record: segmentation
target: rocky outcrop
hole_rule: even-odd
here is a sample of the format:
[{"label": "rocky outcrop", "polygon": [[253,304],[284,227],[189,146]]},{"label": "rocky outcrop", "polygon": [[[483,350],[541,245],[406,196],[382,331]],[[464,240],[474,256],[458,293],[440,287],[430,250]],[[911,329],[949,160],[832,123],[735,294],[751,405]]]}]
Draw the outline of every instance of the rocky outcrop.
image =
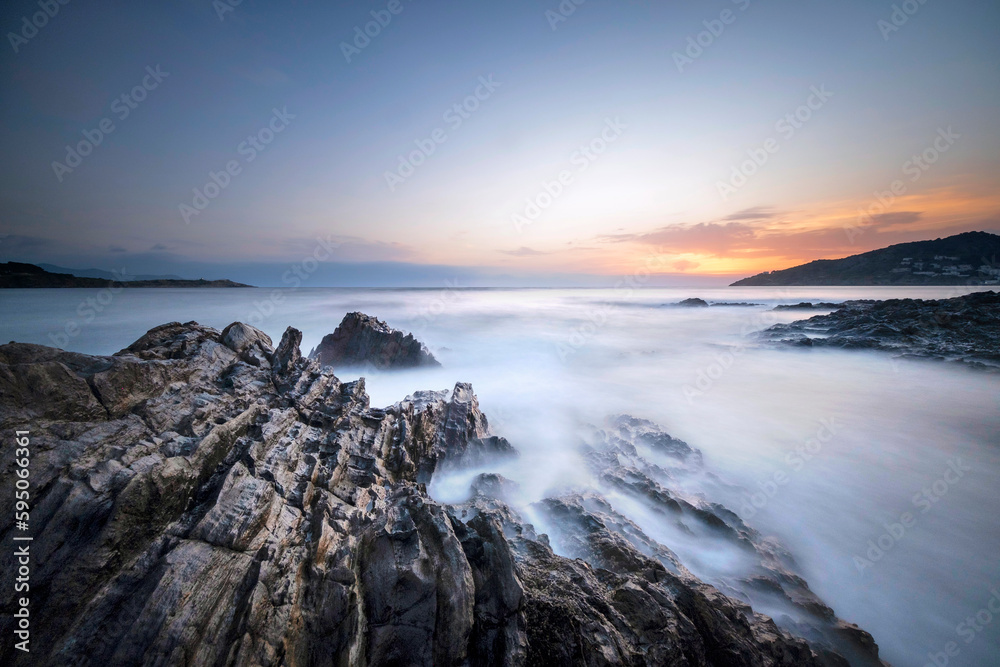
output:
[{"label": "rocky outcrop", "polygon": [[422,366],[440,366],[438,362],[422,343],[409,334],[392,328],[377,318],[358,312],[347,314],[333,333],[324,337],[318,347],[310,353],[310,358],[318,360],[322,365],[344,366],[348,367],[369,366],[379,369],[412,368]]},{"label": "rocky outcrop", "polygon": [[[288,329],[275,351],[262,332],[238,323],[221,332],[192,322],[159,326],[114,356],[96,357],[18,343],[0,346],[0,428],[31,430],[31,665],[742,665],[880,665],[871,635],[841,621],[791,572],[788,555],[750,529],[732,511],[670,488],[682,476],[704,474],[700,452],[648,422],[624,416],[583,435],[579,454],[605,487],[643,504],[673,526],[740,550],[757,565],[742,578],[710,585],[693,574],[682,554],[653,539],[595,490],[569,491],[533,504],[530,512],[559,529],[550,536],[538,532],[515,507],[516,484],[492,472],[475,476],[467,501],[451,506],[436,501],[425,490],[434,477],[472,465],[479,469],[516,454],[510,443],[492,432],[470,385],[459,384],[450,392],[420,392],[386,408],[371,408],[362,380],[342,383],[331,370],[298,354],[299,331]],[[746,591],[765,590],[769,607],[789,609],[789,619],[766,617],[753,609]],[[0,465],[0,484],[13,489],[15,464],[12,442],[5,438]],[[0,586],[12,591],[15,568],[11,549],[0,554]],[[12,637],[11,596],[3,597],[0,633]],[[22,664],[9,640],[0,644],[0,664]],[[10,495],[4,495],[0,513],[13,517]],[[4,524],[0,538],[9,545],[15,527]]]},{"label": "rocky outcrop", "polygon": [[1000,293],[986,291],[943,300],[897,299],[882,301],[852,301],[841,304],[835,312],[787,324],[774,325],[760,334],[764,340],[806,347],[869,349],[891,352],[899,356],[954,361],[983,369],[1000,370]]},{"label": "rocky outcrop", "polygon": [[700,298],[689,298],[681,301],[676,304],[677,306],[684,307],[707,307],[709,306],[708,302]]},{"label": "rocky outcrop", "polygon": [[[779,304],[772,309],[776,311],[793,310],[811,310],[815,309],[824,310],[834,310],[847,306],[848,302],[839,303],[827,302],[800,302],[796,304]],[[866,302],[851,302],[854,303],[864,303]]]}]

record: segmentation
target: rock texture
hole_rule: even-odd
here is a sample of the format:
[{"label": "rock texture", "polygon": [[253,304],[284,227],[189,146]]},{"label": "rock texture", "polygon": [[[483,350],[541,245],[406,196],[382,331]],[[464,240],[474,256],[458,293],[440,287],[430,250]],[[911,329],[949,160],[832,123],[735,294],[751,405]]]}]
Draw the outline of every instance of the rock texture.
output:
[{"label": "rock texture", "polygon": [[[11,640],[0,643],[0,663],[50,665],[456,665],[622,665],[743,666],[880,664],[872,636],[837,619],[792,571],[789,557],[724,507],[674,491],[670,483],[704,473],[700,452],[644,421],[625,416],[581,436],[580,457],[607,489],[640,502],[674,530],[744,554],[754,564],[743,577],[712,586],[693,575],[682,554],[651,538],[596,491],[573,491],[535,503],[530,511],[557,529],[550,538],[525,521],[509,502],[518,486],[498,475],[485,472],[474,479],[468,501],[454,506],[436,502],[425,489],[435,476],[517,455],[510,443],[493,433],[470,386],[460,383],[450,392],[420,392],[386,409],[370,407],[363,380],[342,384],[329,369],[298,354],[299,331],[289,328],[275,350],[264,333],[238,322],[222,332],[190,322],[160,325],[114,356],[94,357],[28,344],[0,345],[0,428],[31,431],[31,660],[14,651]],[[13,489],[14,449],[6,438],[0,462],[2,488]],[[0,555],[0,587],[12,591],[14,562],[9,548]],[[12,636],[11,597],[3,596],[0,634]],[[763,616],[749,605],[753,597],[771,608],[788,610],[789,618]],[[0,539],[9,545],[13,527],[4,523]],[[13,516],[7,493],[0,512]]]},{"label": "rock texture", "polygon": [[760,334],[766,340],[801,346],[883,350],[903,356],[955,361],[983,369],[1000,370],[1000,294],[988,291],[942,300],[898,299],[882,301],[852,301],[841,304],[836,312],[786,324],[774,325]]},{"label": "rock texture", "polygon": [[310,354],[310,358],[317,359],[322,365],[347,366],[372,366],[377,369],[411,368],[421,366],[439,366],[439,363],[423,344],[416,340],[412,335],[392,328],[377,318],[358,312],[347,314],[334,332],[324,337],[318,347]]}]

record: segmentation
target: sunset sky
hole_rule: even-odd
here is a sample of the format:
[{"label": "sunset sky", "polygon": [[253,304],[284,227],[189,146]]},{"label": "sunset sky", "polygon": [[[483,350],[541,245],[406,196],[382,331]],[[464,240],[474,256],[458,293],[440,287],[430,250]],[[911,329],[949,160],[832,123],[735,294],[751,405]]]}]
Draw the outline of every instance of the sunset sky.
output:
[{"label": "sunset sky", "polygon": [[666,281],[685,276],[737,276],[970,230],[1000,231],[1000,3],[964,0],[903,3],[913,14],[895,13],[891,2],[726,0],[674,3],[627,0],[468,2],[403,0],[345,3],[188,0],[180,3],[70,2],[32,28],[39,4],[17,0],[5,6],[0,64],[0,129],[6,157],[0,168],[0,259],[278,284],[283,268],[327,247],[313,284],[436,285],[453,275],[484,284],[588,284],[653,265]]}]

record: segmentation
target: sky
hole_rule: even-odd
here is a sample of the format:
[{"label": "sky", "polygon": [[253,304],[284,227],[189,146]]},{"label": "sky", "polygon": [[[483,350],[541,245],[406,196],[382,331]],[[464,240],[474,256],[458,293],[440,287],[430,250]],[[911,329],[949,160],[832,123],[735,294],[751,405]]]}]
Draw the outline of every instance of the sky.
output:
[{"label": "sky", "polygon": [[649,271],[666,284],[718,281],[970,230],[1000,231],[1000,3],[979,1],[737,0],[668,3],[633,0],[270,2],[259,0],[187,0],[174,3],[17,1],[5,3],[0,22],[0,132],[5,158],[0,165],[0,260],[276,284],[296,265],[310,285],[438,286],[449,280],[492,285],[595,284]]}]

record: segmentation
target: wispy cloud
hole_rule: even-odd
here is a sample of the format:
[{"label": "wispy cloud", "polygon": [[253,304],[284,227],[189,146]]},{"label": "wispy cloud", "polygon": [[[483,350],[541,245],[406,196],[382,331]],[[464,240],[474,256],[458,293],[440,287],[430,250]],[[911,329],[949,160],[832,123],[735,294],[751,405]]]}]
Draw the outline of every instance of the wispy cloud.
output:
[{"label": "wispy cloud", "polygon": [[522,257],[529,256],[535,256],[551,254],[550,252],[540,251],[524,246],[513,250],[499,250],[500,253],[512,256]]},{"label": "wispy cloud", "polygon": [[722,221],[746,221],[770,219],[776,216],[775,210],[770,207],[759,206],[745,209],[732,214],[723,218]]}]

